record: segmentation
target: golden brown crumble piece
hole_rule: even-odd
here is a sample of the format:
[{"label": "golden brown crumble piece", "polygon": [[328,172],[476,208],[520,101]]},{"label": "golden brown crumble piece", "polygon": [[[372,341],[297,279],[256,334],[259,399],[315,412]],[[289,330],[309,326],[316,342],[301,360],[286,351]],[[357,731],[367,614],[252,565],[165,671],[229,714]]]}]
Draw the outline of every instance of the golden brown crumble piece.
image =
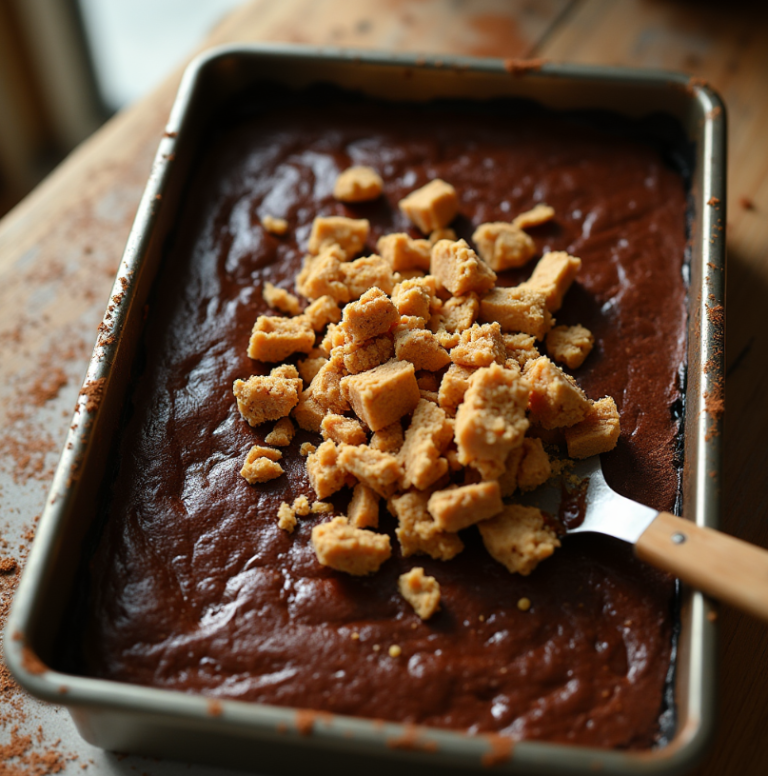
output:
[{"label": "golden brown crumble piece", "polygon": [[523,230],[529,228],[541,225],[553,219],[555,214],[554,208],[543,203],[539,203],[530,210],[523,212],[513,219],[512,224]]},{"label": "golden brown crumble piece", "polygon": [[401,575],[398,580],[398,588],[401,595],[413,608],[418,617],[423,620],[427,620],[438,611],[441,593],[440,586],[435,578],[424,574],[424,568],[416,567]]},{"label": "golden brown crumble piece", "polygon": [[296,515],[304,517],[310,514],[311,508],[308,499],[306,495],[300,495],[293,500],[292,508]]},{"label": "golden brown crumble piece", "polygon": [[405,433],[404,443],[397,456],[398,460],[403,468],[401,486],[404,491],[412,486],[424,490],[445,475],[448,470],[448,462],[442,455],[453,438],[453,425],[442,409],[431,402],[422,398],[417,405],[410,424]]},{"label": "golden brown crumble piece", "polygon": [[505,462],[500,459],[476,459],[469,462],[468,466],[464,472],[464,483],[471,484],[483,481],[490,481],[499,480],[503,477],[505,469]]},{"label": "golden brown crumble piece", "polygon": [[302,430],[319,433],[321,423],[327,411],[314,397],[310,387],[300,394],[298,403],[292,413],[295,421]]},{"label": "golden brown crumble piece", "polygon": [[311,512],[314,514],[326,514],[332,512],[334,508],[332,504],[322,501],[315,501],[311,506]]},{"label": "golden brown crumble piece", "polygon": [[262,294],[264,299],[271,307],[294,316],[300,314],[300,306],[298,298],[284,289],[278,287],[269,282],[265,282]]},{"label": "golden brown crumble piece", "polygon": [[471,377],[462,403],[456,412],[455,435],[460,460],[465,464],[478,461],[490,461],[502,471],[509,452],[521,444],[529,423],[526,413],[530,385],[516,373],[494,364],[489,367],[477,370]]},{"label": "golden brown crumble piece", "polygon": [[483,223],[473,232],[472,239],[477,246],[478,253],[491,268],[497,271],[524,266],[536,254],[536,246],[531,237],[515,225],[504,222]]},{"label": "golden brown crumble piece", "polygon": [[354,166],[345,170],[337,177],[334,187],[334,196],[338,201],[355,203],[373,200],[379,197],[383,190],[383,181],[379,174],[372,168],[367,166]]},{"label": "golden brown crumble piece", "polygon": [[425,323],[429,320],[434,309],[440,305],[436,297],[436,282],[432,276],[417,278],[402,281],[395,286],[392,295],[392,301],[397,308],[400,315],[405,316],[413,316],[423,319]]},{"label": "golden brown crumble piece", "polygon": [[282,417],[275,425],[272,430],[265,438],[265,443],[279,447],[283,447],[289,445],[292,440],[295,433],[295,429],[289,417]]},{"label": "golden brown crumble piece", "polygon": [[535,337],[524,333],[518,333],[514,334],[502,334],[506,351],[507,357],[515,359],[522,368],[528,361],[537,358],[541,355],[537,349],[535,343]]},{"label": "golden brown crumble piece", "polygon": [[470,328],[476,322],[480,308],[479,297],[474,292],[468,295],[452,297],[445,302],[440,310],[433,315],[430,321],[430,327],[435,334],[439,342],[446,348],[452,348],[458,344],[461,333]]},{"label": "golden brown crumble piece", "polygon": [[478,525],[485,546],[491,556],[506,567],[512,573],[519,573],[524,576],[529,575],[540,562],[553,554],[555,548],[560,547],[560,542],[553,530],[545,524],[541,511],[537,508],[518,505],[506,505],[502,513]]},{"label": "golden brown crumble piece", "polygon": [[357,301],[348,304],[344,307],[341,327],[349,340],[359,343],[387,332],[398,322],[400,317],[398,310],[388,296],[378,288],[374,287],[364,292]]},{"label": "golden brown crumble piece", "polygon": [[328,327],[317,349],[319,352],[324,353],[328,357],[334,348],[341,347],[347,344],[347,339],[343,329],[337,324],[331,323]]},{"label": "golden brown crumble piece", "polygon": [[392,454],[378,451],[366,445],[353,446],[349,445],[342,445],[339,449],[338,462],[340,467],[381,496],[388,497],[394,493],[402,475],[402,468],[396,457]]},{"label": "golden brown crumble piece", "polygon": [[428,239],[430,244],[433,245],[437,242],[444,239],[447,240],[457,240],[456,232],[450,228],[435,229],[430,233]]},{"label": "golden brown crumble piece", "polygon": [[415,554],[426,554],[434,559],[446,561],[452,559],[464,549],[464,545],[458,535],[440,530],[427,509],[429,492],[410,491],[390,499],[389,504],[390,510],[398,519],[397,537],[400,544],[403,557],[408,557]]},{"label": "golden brown crumble piece", "polygon": [[529,408],[535,420],[547,429],[572,426],[584,419],[590,407],[590,403],[583,391],[570,376],[565,373],[545,355],[526,364],[523,375],[530,385]]},{"label": "golden brown crumble piece", "polygon": [[441,530],[454,533],[464,529],[480,521],[488,519],[501,512],[504,506],[501,497],[498,481],[491,481],[457,487],[453,486],[447,489],[434,492],[429,499],[427,508]]},{"label": "golden brown crumble piece", "polygon": [[380,256],[388,262],[393,271],[402,272],[412,270],[429,271],[431,258],[431,245],[429,241],[421,239],[414,240],[407,233],[393,233],[380,237],[375,248]]},{"label": "golden brown crumble piece", "polygon": [[379,519],[379,495],[369,487],[363,483],[359,483],[354,487],[352,496],[347,510],[349,523],[355,527],[360,528],[377,528]]},{"label": "golden brown crumble piece", "polygon": [[440,240],[432,247],[431,272],[437,278],[438,282],[455,296],[461,296],[474,292],[481,294],[490,290],[494,285],[497,279],[496,274],[469,246],[463,239],[458,241]]},{"label": "golden brown crumble piece", "polygon": [[349,483],[350,479],[346,470],[339,465],[339,449],[332,440],[326,440],[313,452],[308,455],[306,466],[309,479],[318,499],[322,499],[336,492]]},{"label": "golden brown crumble piece", "polygon": [[335,244],[350,258],[361,252],[369,234],[369,223],[367,219],[352,219],[340,216],[331,216],[329,217],[316,217],[313,222],[308,249],[311,254],[318,254],[326,247]]},{"label": "golden brown crumble piece", "polygon": [[277,518],[278,516],[278,527],[283,530],[289,533],[292,533],[298,521],[297,520],[295,511],[290,505],[283,501],[278,509]]},{"label": "golden brown crumble piece", "polygon": [[268,481],[283,474],[283,469],[277,461],[282,455],[279,451],[254,445],[248,453],[240,473],[243,478],[251,485]]},{"label": "golden brown crumble piece", "polygon": [[310,350],[309,357],[298,361],[298,371],[301,378],[308,386],[321,368],[330,360],[324,356],[313,356]]},{"label": "golden brown crumble piece", "polygon": [[428,234],[435,230],[444,228],[451,222],[458,212],[459,203],[457,194],[453,186],[438,178],[431,181],[424,186],[412,192],[399,202],[399,208],[424,234]]},{"label": "golden brown crumble piece", "polygon": [[421,398],[439,406],[439,396],[437,392],[420,389],[420,394]]},{"label": "golden brown crumble piece", "polygon": [[349,411],[350,407],[342,388],[341,384],[345,374],[343,363],[339,358],[332,358],[320,368],[308,388],[314,401],[321,407],[327,411],[338,414],[342,414]]},{"label": "golden brown crumble piece", "polygon": [[446,459],[448,460],[449,466],[450,471],[454,473],[464,470],[463,464],[459,460],[458,451],[454,449],[448,449],[445,454]]},{"label": "golden brown crumble piece", "polygon": [[462,366],[476,368],[487,367],[494,363],[499,364],[504,364],[507,357],[499,322],[494,322],[481,325],[475,323],[468,329],[461,332],[458,344],[451,349],[450,357],[453,362]]},{"label": "golden brown crumble piece", "polygon": [[296,278],[296,289],[303,296],[311,300],[316,300],[324,296],[328,296],[336,302],[347,303],[350,298],[350,293],[346,283],[346,274],[342,269],[346,264],[346,253],[337,245],[333,244],[324,248],[318,255],[309,255],[305,257],[303,266]]},{"label": "golden brown crumble piece", "polygon": [[331,352],[333,358],[341,358],[345,370],[352,375],[367,371],[390,360],[395,353],[392,337],[388,334],[384,334],[359,343],[351,342],[335,346]]},{"label": "golden brown crumble piece", "polygon": [[418,269],[410,269],[406,270],[394,271],[392,276],[395,286],[405,280],[409,280],[430,277],[425,271]]},{"label": "golden brown crumble piece", "polygon": [[241,416],[253,427],[269,420],[277,420],[288,415],[298,403],[302,384],[297,372],[293,366],[282,366],[273,368],[270,375],[261,375],[251,376],[247,381],[237,379],[233,385],[233,391]]},{"label": "golden brown crumble piece", "polygon": [[325,416],[321,424],[321,432],[324,439],[330,439],[339,444],[359,445],[367,443],[367,436],[365,431],[358,420],[340,415],[331,413]]},{"label": "golden brown crumble piece", "polygon": [[287,233],[289,224],[286,219],[271,216],[268,214],[261,217],[261,223],[266,232],[271,234],[281,236]]},{"label": "golden brown crumble piece", "polygon": [[341,385],[357,416],[373,431],[377,431],[400,419],[404,415],[412,411],[418,403],[420,396],[413,363],[393,359],[368,371],[342,378]]},{"label": "golden brown crumble piece", "polygon": [[552,474],[551,463],[548,455],[544,448],[541,440],[537,438],[524,438],[522,446],[522,454],[517,471],[517,485],[521,491],[533,490],[546,482]]},{"label": "golden brown crumble piece", "polygon": [[391,293],[394,287],[394,282],[392,270],[389,264],[380,256],[374,254],[342,265],[341,269],[345,283],[347,287],[350,300],[357,299],[369,289],[375,287],[387,294]]},{"label": "golden brown crumble piece", "polygon": [[342,312],[333,296],[324,295],[317,298],[310,304],[306,308],[303,314],[309,322],[310,325],[315,332],[320,332],[330,323],[337,323],[341,320]]},{"label": "golden brown crumble piece", "polygon": [[287,318],[275,316],[259,316],[253,328],[247,353],[250,358],[261,361],[270,362],[282,361],[292,354],[297,352],[308,353],[314,346],[315,334],[308,322],[301,316],[294,318]]},{"label": "golden brown crumble piece", "polygon": [[546,299],[544,295],[522,285],[514,287],[495,288],[482,299],[480,317],[481,321],[497,321],[505,332],[524,333],[542,340],[553,324],[552,316],[546,305]]},{"label": "golden brown crumble piece", "polygon": [[289,379],[300,379],[296,368],[290,364],[281,364],[271,369],[270,375],[276,378]]},{"label": "golden brown crumble piece", "polygon": [[615,402],[612,397],[605,397],[598,401],[592,402],[584,419],[577,424],[564,430],[569,456],[573,458],[584,458],[613,450],[618,442],[620,434],[620,423],[618,411]]},{"label": "golden brown crumble piece", "polygon": [[452,415],[454,415],[458,407],[462,402],[467,389],[469,386],[469,379],[476,370],[470,367],[466,367],[452,363],[443,377],[441,381],[438,396],[438,404],[445,410]]},{"label": "golden brown crumble piece", "polygon": [[423,370],[416,373],[418,388],[423,391],[438,392],[440,385],[440,379],[437,375],[430,371]]},{"label": "golden brown crumble piece", "polygon": [[[451,362],[451,357],[432,332],[423,328],[411,328],[410,321],[394,327],[394,348],[397,359],[411,362],[417,370],[437,371]],[[411,320],[422,322],[422,318],[416,318]]]},{"label": "golden brown crumble piece", "polygon": [[552,329],[547,336],[546,345],[548,354],[556,361],[563,363],[570,369],[575,369],[582,365],[584,361],[591,351],[594,344],[594,337],[588,329],[580,325],[572,326],[558,326]]},{"label": "golden brown crumble piece", "polygon": [[336,517],[329,522],[316,525],[312,531],[312,543],[320,564],[355,576],[362,576],[375,573],[391,555],[391,548],[388,536],[361,529],[350,525],[346,517]]},{"label": "golden brown crumble piece", "polygon": [[376,431],[371,437],[370,447],[376,450],[395,454],[399,452],[404,442],[404,434],[400,420],[398,420]]},{"label": "golden brown crumble piece", "polygon": [[504,466],[504,471],[497,475],[497,480],[499,484],[501,496],[504,498],[512,495],[518,487],[517,474],[518,476],[519,465],[523,455],[527,436],[521,445],[511,450],[506,459]]},{"label": "golden brown crumble piece", "polygon": [[300,447],[300,454],[305,457],[308,456],[316,451],[316,446],[308,442],[303,442]]},{"label": "golden brown crumble piece", "polygon": [[520,286],[545,294],[547,309],[551,312],[555,312],[561,307],[564,296],[575,278],[582,264],[581,259],[570,255],[565,252],[551,252],[544,255],[537,264],[529,280]]},{"label": "golden brown crumble piece", "polygon": [[248,454],[248,458],[254,460],[257,458],[266,458],[272,461],[279,461],[282,457],[282,452],[269,447],[266,447],[258,445],[253,445]]}]

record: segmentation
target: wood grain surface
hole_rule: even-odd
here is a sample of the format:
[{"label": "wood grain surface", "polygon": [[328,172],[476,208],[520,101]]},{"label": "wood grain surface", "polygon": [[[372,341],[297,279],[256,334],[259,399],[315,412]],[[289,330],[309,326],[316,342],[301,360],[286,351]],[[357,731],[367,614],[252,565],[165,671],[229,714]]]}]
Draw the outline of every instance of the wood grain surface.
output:
[{"label": "wood grain surface", "polygon": [[726,534],[694,524],[690,521],[663,511],[653,521],[635,543],[635,553],[641,560],[673,574],[689,585],[704,592],[722,602],[726,602],[768,623],[768,550]]},{"label": "wood grain surface", "polygon": [[[642,0],[479,0],[473,3],[456,0],[259,0],[240,7],[212,31],[207,44],[243,41],[279,41],[378,49],[512,57],[543,57],[556,61],[679,69],[706,80],[723,95],[729,112],[727,383],[722,529],[764,547],[768,546],[768,490],[764,484],[767,461],[768,328],[762,320],[768,296],[768,77],[768,10],[759,4]],[[0,223],[0,558],[12,556],[21,568],[64,435],[124,245],[180,76],[180,70],[149,96],[119,114],[80,147]],[[721,636],[720,721],[711,754],[698,776],[768,774],[768,626],[724,606],[720,612]],[[19,569],[0,576],[0,615],[5,612]],[[113,756],[90,749],[101,771],[129,773]],[[12,695],[9,688],[0,701],[17,704],[28,725],[35,702]],[[141,762],[138,769],[155,774],[170,773],[161,763]],[[70,724],[64,743],[82,754]],[[81,771],[73,760],[65,772]]]}]

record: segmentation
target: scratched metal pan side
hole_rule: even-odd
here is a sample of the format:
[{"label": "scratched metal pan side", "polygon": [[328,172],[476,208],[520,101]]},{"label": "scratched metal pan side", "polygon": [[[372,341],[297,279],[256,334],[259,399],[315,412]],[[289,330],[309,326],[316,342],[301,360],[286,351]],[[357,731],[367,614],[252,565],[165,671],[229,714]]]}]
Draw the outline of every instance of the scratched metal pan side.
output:
[{"label": "scratched metal pan side", "polygon": [[710,89],[679,74],[547,64],[534,69],[510,67],[499,60],[373,53],[266,44],[223,47],[201,56],[186,70],[129,238],[72,425],[9,620],[5,641],[6,660],[17,679],[33,695],[68,707],[83,737],[101,747],[273,772],[304,772],[309,758],[321,755],[324,763],[344,773],[363,766],[372,773],[389,772],[394,764],[406,773],[422,773],[425,766],[448,773],[474,772],[493,761],[501,772],[537,774],[584,774],[598,769],[607,774],[673,774],[691,767],[705,750],[714,722],[715,627],[708,602],[700,594],[684,589],[681,596],[681,628],[675,674],[678,723],[676,735],[668,746],[645,752],[612,751],[523,741],[507,752],[494,738],[400,725],[233,701],[212,702],[202,697],[60,673],[48,668],[88,532],[97,517],[97,503],[143,325],[143,311],[175,220],[185,183],[196,160],[203,129],[222,105],[257,81],[273,80],[295,89],[321,81],[376,97],[398,100],[527,98],[554,109],[604,108],[635,117],[662,110],[678,118],[697,148],[692,189],[693,226],[691,236],[687,394],[684,432],[683,509],[685,516],[702,525],[716,526],[719,509],[720,458],[718,397],[722,398],[724,257],[725,187],[725,114],[720,100]]}]

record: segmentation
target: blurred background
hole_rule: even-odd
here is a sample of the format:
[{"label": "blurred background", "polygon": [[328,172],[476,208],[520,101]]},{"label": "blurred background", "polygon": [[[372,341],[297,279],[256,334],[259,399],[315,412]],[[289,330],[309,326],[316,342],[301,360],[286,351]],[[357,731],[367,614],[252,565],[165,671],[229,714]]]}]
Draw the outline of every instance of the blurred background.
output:
[{"label": "blurred background", "polygon": [[211,27],[242,0],[0,0],[0,217],[10,209],[68,153],[116,111],[152,89],[173,69],[181,64],[204,39]]}]

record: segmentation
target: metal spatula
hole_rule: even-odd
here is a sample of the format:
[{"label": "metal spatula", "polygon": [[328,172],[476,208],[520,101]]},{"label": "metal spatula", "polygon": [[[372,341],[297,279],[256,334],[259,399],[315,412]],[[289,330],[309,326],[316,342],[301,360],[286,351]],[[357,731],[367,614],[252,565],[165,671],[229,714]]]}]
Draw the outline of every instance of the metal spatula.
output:
[{"label": "metal spatula", "polygon": [[[599,455],[575,463],[572,474],[582,482],[578,497],[584,516],[583,522],[568,528],[568,533],[585,532],[599,532],[632,543],[639,558],[659,568],[672,573],[691,586],[760,618],[768,620],[768,551],[712,529],[704,528],[666,512],[660,512],[624,497],[612,490],[605,481]],[[524,501],[557,517],[564,491],[559,480],[551,481],[525,497]]]}]

